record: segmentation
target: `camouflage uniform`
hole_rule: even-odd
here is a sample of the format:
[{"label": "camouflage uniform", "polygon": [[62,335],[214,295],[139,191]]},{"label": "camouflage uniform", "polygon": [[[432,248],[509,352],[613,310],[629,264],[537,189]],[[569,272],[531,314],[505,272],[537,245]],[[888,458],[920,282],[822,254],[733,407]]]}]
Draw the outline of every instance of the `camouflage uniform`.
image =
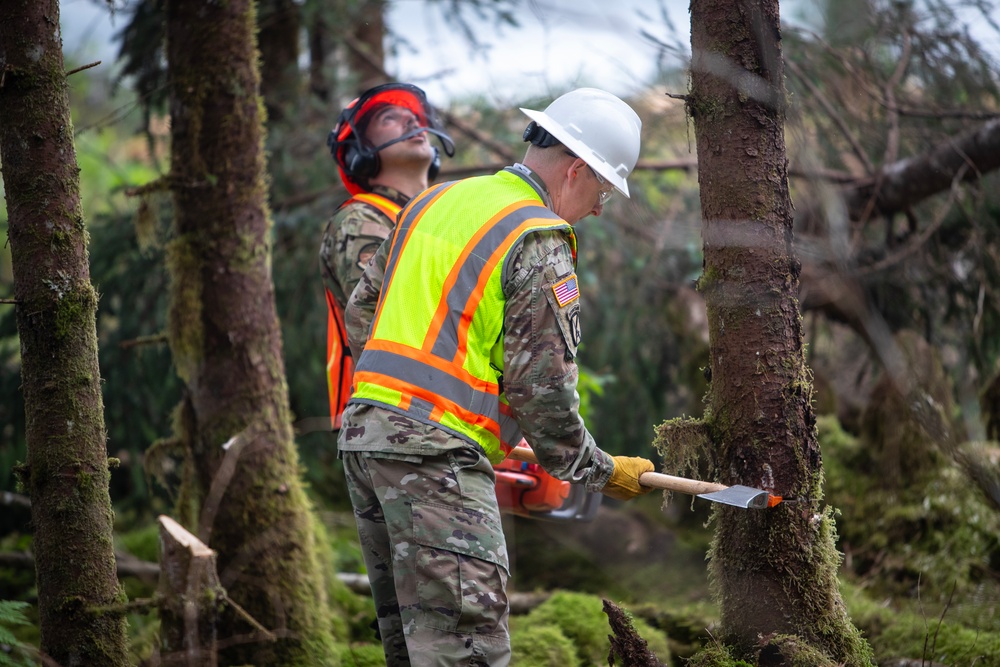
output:
[{"label": "camouflage uniform", "polygon": [[[494,488],[495,475],[480,447],[441,429],[376,406],[351,402],[345,411],[339,445],[359,526],[389,665],[507,665],[509,661],[506,585],[509,569]],[[511,249],[503,286],[505,296],[503,389],[526,440],[531,444],[544,467],[553,477],[585,484],[589,491],[601,491],[615,467],[610,456],[598,448],[578,413],[576,354],[580,340],[580,299],[560,307],[551,287],[574,272],[571,248],[563,232],[548,230],[531,232]],[[353,355],[360,358],[382,284],[390,243],[379,248],[349,300],[345,320]],[[509,169],[529,182],[551,209],[551,200],[537,176],[521,164]],[[413,547],[441,567],[425,569],[410,566]],[[400,524],[413,533],[393,529]],[[464,568],[475,569],[471,579]],[[450,596],[439,594],[450,587]]]},{"label": "camouflage uniform", "polygon": [[[366,265],[383,240],[390,235],[395,223],[379,210],[365,203],[356,202],[338,209],[328,222],[322,238],[320,253],[321,274],[326,287],[343,308],[348,298],[359,280]],[[383,196],[403,207],[410,198],[393,188],[377,185],[371,188],[371,192]]]}]

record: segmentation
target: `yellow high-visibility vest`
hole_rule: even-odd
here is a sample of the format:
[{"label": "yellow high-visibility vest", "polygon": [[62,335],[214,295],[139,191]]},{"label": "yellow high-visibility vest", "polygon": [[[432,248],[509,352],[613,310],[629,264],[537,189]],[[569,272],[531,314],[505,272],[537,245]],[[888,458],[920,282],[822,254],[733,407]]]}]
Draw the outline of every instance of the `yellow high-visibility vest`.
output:
[{"label": "yellow high-visibility vest", "polygon": [[499,463],[522,436],[501,389],[503,369],[503,324],[505,299],[501,283],[507,255],[519,239],[533,230],[558,229],[565,234],[575,256],[576,240],[571,226],[546,207],[530,184],[512,172],[502,171],[497,174],[437,185],[421,194],[403,209],[394,232],[384,280],[367,342],[355,370],[352,403],[360,402],[384,407],[445,430],[481,446],[492,464]]}]

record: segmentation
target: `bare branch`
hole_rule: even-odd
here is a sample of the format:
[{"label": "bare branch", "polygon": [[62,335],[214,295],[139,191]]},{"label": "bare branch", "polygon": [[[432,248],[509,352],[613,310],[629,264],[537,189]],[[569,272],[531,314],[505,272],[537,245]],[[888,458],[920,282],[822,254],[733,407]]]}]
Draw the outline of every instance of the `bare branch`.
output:
[{"label": "bare branch", "polygon": [[169,341],[169,336],[165,333],[160,333],[147,336],[143,336],[121,342],[118,346],[122,349],[130,349],[134,347],[161,344]]},{"label": "bare branch", "polygon": [[65,76],[68,77],[74,74],[100,65],[102,61],[96,61],[91,63],[74,69],[66,72]]},{"label": "bare branch", "polygon": [[868,201],[875,201],[872,213],[888,215],[901,211],[950,188],[956,176],[961,173],[961,181],[973,180],[1000,167],[1000,119],[995,119],[965,134],[944,141],[927,153],[883,166],[874,178],[859,181],[844,194],[851,219],[863,220]]},{"label": "bare branch", "polygon": [[19,506],[27,508],[31,508],[31,502],[29,498],[23,495],[5,491],[0,496],[0,504],[7,506]]}]

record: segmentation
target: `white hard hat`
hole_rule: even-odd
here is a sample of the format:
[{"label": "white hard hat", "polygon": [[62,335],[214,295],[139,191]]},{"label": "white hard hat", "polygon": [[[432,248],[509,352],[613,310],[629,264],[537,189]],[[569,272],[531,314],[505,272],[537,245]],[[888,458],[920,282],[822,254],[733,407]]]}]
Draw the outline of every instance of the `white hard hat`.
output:
[{"label": "white hard hat", "polygon": [[580,88],[564,94],[556,99],[542,111],[520,108],[527,116],[585,162],[624,195],[630,196],[626,180],[634,168],[639,156],[641,121],[632,108],[619,98],[607,92],[592,88]]}]

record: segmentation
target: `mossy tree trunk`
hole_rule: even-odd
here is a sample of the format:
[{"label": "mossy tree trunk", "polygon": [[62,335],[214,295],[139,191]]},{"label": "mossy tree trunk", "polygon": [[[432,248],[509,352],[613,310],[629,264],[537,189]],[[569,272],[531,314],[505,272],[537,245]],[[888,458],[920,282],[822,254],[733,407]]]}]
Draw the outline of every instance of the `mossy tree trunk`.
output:
[{"label": "mossy tree trunk", "polygon": [[331,658],[330,620],[311,509],[300,476],[299,462],[293,440],[284,365],[271,276],[270,213],[267,207],[263,120],[256,57],[254,4],[249,0],[208,3],[199,0],[170,0],[167,4],[167,46],[171,103],[172,166],[169,181],[176,205],[175,235],[168,252],[172,282],[169,336],[176,367],[187,387],[187,397],[177,419],[178,437],[189,449],[191,466],[182,495],[181,518],[200,539],[218,552],[219,577],[230,598],[279,639],[269,643],[230,608],[219,630],[220,664],[289,665],[325,665]]},{"label": "mossy tree trunk", "polygon": [[281,121],[289,111],[294,110],[298,102],[299,79],[298,64],[300,32],[302,24],[299,6],[292,0],[258,0],[259,26],[258,38],[261,55],[261,92],[270,122]]},{"label": "mossy tree trunk", "polygon": [[822,469],[811,399],[810,373],[805,363],[800,313],[797,299],[799,264],[792,252],[792,207],[788,187],[784,138],[785,98],[777,0],[700,0],[691,4],[692,46],[692,81],[689,107],[695,126],[703,223],[704,272],[699,284],[706,301],[710,332],[710,384],[706,414],[707,431],[714,442],[723,483],[759,487],[781,496],[813,498],[814,502],[753,511],[717,505],[716,531],[711,553],[711,575],[720,600],[724,639],[737,656],[759,665],[808,664],[868,665],[871,652],[848,617],[838,590],[834,523],[831,514],[821,509]]},{"label": "mossy tree trunk", "polygon": [[118,581],[112,543],[113,515],[109,494],[109,471],[95,323],[97,296],[90,280],[87,232],[80,203],[79,180],[59,26],[59,3],[55,0],[0,0],[0,151],[7,204],[26,421],[27,461],[22,475],[32,502],[41,650],[57,665],[129,665],[125,615],[108,609],[122,607],[126,597]]}]

